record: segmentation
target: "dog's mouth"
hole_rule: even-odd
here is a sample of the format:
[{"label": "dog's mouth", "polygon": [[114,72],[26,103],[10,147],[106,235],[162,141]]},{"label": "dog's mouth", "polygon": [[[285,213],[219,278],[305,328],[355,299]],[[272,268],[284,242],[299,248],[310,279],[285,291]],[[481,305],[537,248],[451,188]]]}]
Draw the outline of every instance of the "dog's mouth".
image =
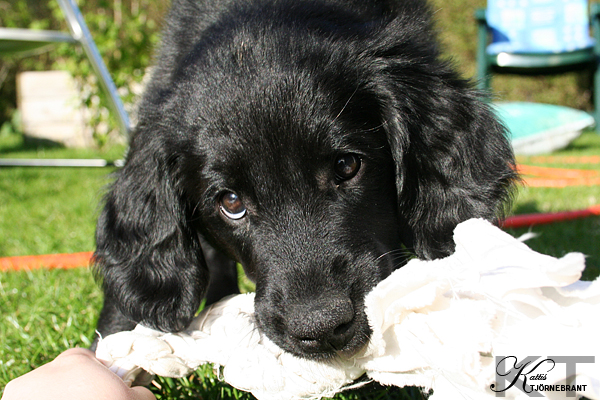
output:
[{"label": "dog's mouth", "polygon": [[317,360],[325,360],[337,357],[350,358],[361,351],[366,345],[370,337],[370,329],[367,333],[363,332],[359,333],[357,328],[352,324],[348,326],[344,325],[337,328],[334,336],[324,340],[306,339],[296,339],[294,338],[285,340],[284,349],[299,357]]},{"label": "dog's mouth", "polygon": [[[337,357],[350,358],[361,351],[369,342],[371,330],[363,313],[357,313],[347,314],[342,310],[337,309],[308,312],[297,314],[291,312],[284,316],[277,313],[266,313],[259,306],[256,315],[257,325],[268,338],[284,350],[298,357],[316,360],[325,360]],[[289,307],[293,309],[307,309],[305,305],[298,307]]]},{"label": "dog's mouth", "polygon": [[300,350],[302,355],[308,355],[318,357],[323,355],[327,356],[332,354],[353,352],[348,347],[355,333],[355,327],[352,321],[341,324],[324,337],[319,337],[315,338],[314,336],[300,337],[291,336],[288,340],[294,342],[292,346]]}]

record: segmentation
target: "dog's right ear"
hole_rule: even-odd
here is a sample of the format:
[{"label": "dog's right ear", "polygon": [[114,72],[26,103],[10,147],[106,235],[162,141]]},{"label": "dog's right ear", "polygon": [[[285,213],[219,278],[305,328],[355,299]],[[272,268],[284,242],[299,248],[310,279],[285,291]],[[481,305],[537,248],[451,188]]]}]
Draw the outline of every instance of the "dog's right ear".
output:
[{"label": "dog's right ear", "polygon": [[133,137],[126,165],[120,170],[105,199],[105,204],[98,221],[96,236],[97,248],[94,255],[95,273],[102,283],[106,298],[111,299],[122,314],[133,321],[164,331],[178,331],[187,327],[196,312],[207,289],[209,277],[197,232],[189,226],[189,208],[182,199],[178,190],[177,160],[168,159],[164,153],[164,144],[154,135],[144,134],[142,126]]}]

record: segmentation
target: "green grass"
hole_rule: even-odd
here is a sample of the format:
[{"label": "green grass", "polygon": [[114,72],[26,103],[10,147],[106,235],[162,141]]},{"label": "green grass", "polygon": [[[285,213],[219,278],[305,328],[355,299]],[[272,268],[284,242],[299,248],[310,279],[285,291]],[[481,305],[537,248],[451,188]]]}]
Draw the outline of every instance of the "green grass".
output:
[{"label": "green grass", "polygon": [[31,272],[20,272],[0,273],[0,387],[13,378],[33,368],[40,366],[54,358],[58,354],[68,348],[76,346],[88,347],[94,331],[94,325],[102,299],[101,292],[96,286],[91,275],[87,269],[82,268],[74,270],[39,270]]},{"label": "green grass", "polygon": [[85,251],[93,250],[94,224],[97,206],[101,197],[101,189],[106,181],[106,170],[80,171],[75,169],[17,168],[7,168],[1,171],[2,177],[0,184],[0,213],[4,221],[0,225],[0,254],[21,255]]},{"label": "green grass", "polygon": [[[67,252],[89,251],[94,249],[94,228],[98,205],[101,199],[104,186],[110,181],[108,175],[112,168],[22,168],[0,167],[0,256],[43,254]],[[116,146],[106,150],[78,149],[67,149],[55,146],[42,146],[33,142],[25,141],[21,135],[5,133],[0,136],[0,157],[7,158],[104,158],[112,161],[123,156],[124,146]]]},{"label": "green grass", "polygon": [[[46,363],[67,348],[75,346],[89,347],[101,303],[101,293],[88,270],[83,268],[74,270],[40,270],[28,272],[0,272],[0,393],[8,381]],[[108,175],[113,169],[23,168],[0,168],[0,256],[6,256],[85,251],[93,250],[94,225],[103,188],[109,181]],[[527,242],[533,249],[559,257],[571,251],[580,251],[588,255],[585,279],[592,279],[600,274],[600,218],[594,217],[579,220],[534,227],[539,236]],[[512,212],[521,213],[556,211],[584,208],[600,202],[600,187],[577,187],[561,189],[521,188],[516,198]],[[218,380],[207,367],[189,378],[180,380],[158,379],[153,388],[159,399],[168,400],[190,398],[231,399],[252,399],[251,395],[236,390]],[[69,150],[56,147],[42,147],[24,142],[17,135],[0,135],[0,157],[82,157],[100,157],[113,160],[122,156],[123,147],[104,150]],[[423,399],[421,392],[415,389],[387,391],[376,387],[337,395],[340,400],[392,398],[397,399]],[[593,133],[587,133],[557,155],[600,155],[600,136]],[[600,165],[572,165],[542,164],[557,167],[586,168],[600,170]],[[530,229],[509,230],[514,235],[525,233]],[[519,161],[530,163],[530,159],[524,158]]]}]

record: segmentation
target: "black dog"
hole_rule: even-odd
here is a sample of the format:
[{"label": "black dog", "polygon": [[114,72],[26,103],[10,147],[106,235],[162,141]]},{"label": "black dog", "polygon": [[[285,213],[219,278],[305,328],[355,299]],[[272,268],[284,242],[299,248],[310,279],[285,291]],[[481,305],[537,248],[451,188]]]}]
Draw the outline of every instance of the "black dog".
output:
[{"label": "black dog", "polygon": [[504,130],[480,96],[439,55],[428,7],[420,0],[175,0],[163,39],[162,50],[144,97],[127,161],[110,190],[98,224],[95,260],[106,297],[98,328],[103,335],[132,327],[136,321],[168,332],[184,329],[206,295],[208,303],[237,291],[236,260],[256,284],[256,320],[263,332],[282,348],[302,357],[323,358],[338,352],[351,355],[367,342],[370,333],[363,307],[363,296],[401,264],[408,250],[427,260],[453,253],[452,230],[460,222],[476,216],[492,220],[501,212],[515,179],[513,155]]}]

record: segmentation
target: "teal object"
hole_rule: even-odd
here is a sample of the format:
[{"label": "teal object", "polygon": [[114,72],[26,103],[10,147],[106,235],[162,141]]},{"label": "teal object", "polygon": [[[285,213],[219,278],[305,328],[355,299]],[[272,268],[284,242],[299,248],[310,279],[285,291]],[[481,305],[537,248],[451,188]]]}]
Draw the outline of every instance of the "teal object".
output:
[{"label": "teal object", "polygon": [[504,103],[494,103],[493,107],[499,118],[508,129],[512,146],[516,154],[527,155],[547,153],[566,147],[571,141],[580,135],[582,130],[594,125],[594,118],[585,112],[567,107],[545,104],[521,102],[506,102]]}]

